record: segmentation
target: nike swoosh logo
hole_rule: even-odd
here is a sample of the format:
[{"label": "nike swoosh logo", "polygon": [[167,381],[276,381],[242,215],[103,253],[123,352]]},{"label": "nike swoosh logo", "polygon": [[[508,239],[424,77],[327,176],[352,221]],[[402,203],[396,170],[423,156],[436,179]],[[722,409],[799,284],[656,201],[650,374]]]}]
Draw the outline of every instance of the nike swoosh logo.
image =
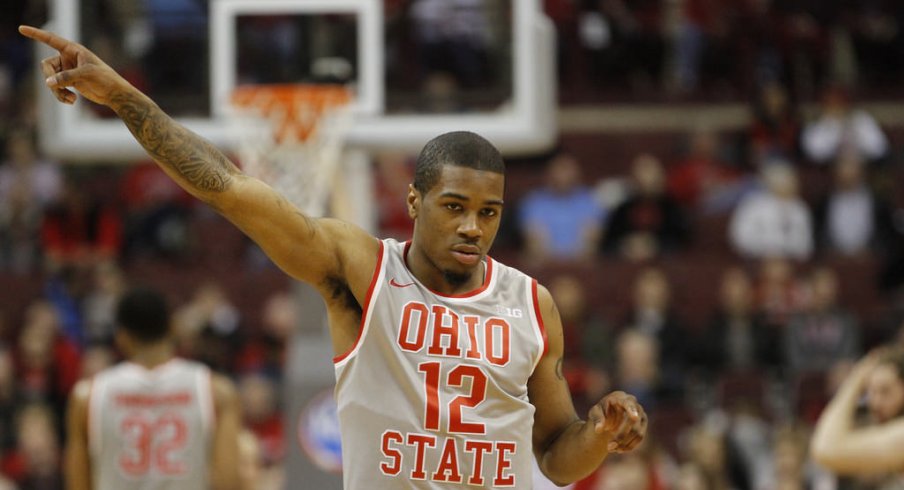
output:
[{"label": "nike swoosh logo", "polygon": [[396,281],[393,277],[390,281],[390,285],[395,287],[402,288],[408,287],[414,285],[414,282],[409,283],[405,284],[401,284]]}]

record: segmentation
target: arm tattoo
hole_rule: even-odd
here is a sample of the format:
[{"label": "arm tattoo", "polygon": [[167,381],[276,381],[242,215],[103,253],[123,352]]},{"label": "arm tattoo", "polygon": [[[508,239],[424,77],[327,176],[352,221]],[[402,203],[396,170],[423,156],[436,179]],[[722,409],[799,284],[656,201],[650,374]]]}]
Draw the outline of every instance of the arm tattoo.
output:
[{"label": "arm tattoo", "polygon": [[110,104],[124,122],[133,135],[153,159],[173,170],[192,187],[198,191],[215,192],[223,192],[229,185],[233,175],[239,173],[238,169],[218,150],[205,140],[177,123],[168,116],[155,104],[141,95],[128,93],[114,96]]},{"label": "arm tattoo", "polygon": [[559,380],[564,380],[563,359],[563,357],[560,357],[556,362],[555,372]]}]

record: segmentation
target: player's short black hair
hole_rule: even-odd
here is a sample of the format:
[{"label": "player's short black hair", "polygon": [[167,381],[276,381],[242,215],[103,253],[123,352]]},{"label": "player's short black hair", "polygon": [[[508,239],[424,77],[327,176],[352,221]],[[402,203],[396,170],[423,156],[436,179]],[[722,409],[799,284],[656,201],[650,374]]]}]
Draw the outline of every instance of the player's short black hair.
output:
[{"label": "player's short black hair", "polygon": [[492,143],[476,133],[464,131],[457,131],[443,134],[436,137],[428,142],[421,151],[417,158],[413,185],[420,193],[426,193],[437,183],[440,177],[443,165],[452,165],[466,167],[505,175],[505,165],[501,153]]},{"label": "player's short black hair", "polygon": [[116,321],[117,327],[139,342],[152,343],[163,339],[169,334],[169,310],[165,299],[162,294],[153,289],[145,287],[137,287],[125,293],[118,302],[116,313]]}]

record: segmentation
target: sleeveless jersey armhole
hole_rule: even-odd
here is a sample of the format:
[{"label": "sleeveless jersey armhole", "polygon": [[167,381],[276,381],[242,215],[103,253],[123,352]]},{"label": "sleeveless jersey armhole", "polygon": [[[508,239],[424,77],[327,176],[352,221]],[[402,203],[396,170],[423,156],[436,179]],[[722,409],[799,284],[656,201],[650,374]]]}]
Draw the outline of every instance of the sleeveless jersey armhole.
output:
[{"label": "sleeveless jersey armhole", "polygon": [[362,305],[362,311],[358,334],[355,342],[347,352],[333,358],[333,362],[336,367],[344,364],[350,359],[359,348],[365,336],[366,331],[370,321],[372,300],[378,295],[385,277],[386,249],[384,242],[380,240],[376,266],[366,295],[364,305]]}]

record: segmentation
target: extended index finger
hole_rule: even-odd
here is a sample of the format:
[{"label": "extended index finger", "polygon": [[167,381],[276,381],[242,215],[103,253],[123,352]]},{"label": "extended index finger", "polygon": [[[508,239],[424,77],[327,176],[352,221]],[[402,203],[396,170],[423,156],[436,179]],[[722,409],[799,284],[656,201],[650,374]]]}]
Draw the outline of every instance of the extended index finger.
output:
[{"label": "extended index finger", "polygon": [[18,32],[27,37],[42,42],[55,49],[61,51],[71,44],[71,41],[45,30],[25,25],[21,25]]}]

